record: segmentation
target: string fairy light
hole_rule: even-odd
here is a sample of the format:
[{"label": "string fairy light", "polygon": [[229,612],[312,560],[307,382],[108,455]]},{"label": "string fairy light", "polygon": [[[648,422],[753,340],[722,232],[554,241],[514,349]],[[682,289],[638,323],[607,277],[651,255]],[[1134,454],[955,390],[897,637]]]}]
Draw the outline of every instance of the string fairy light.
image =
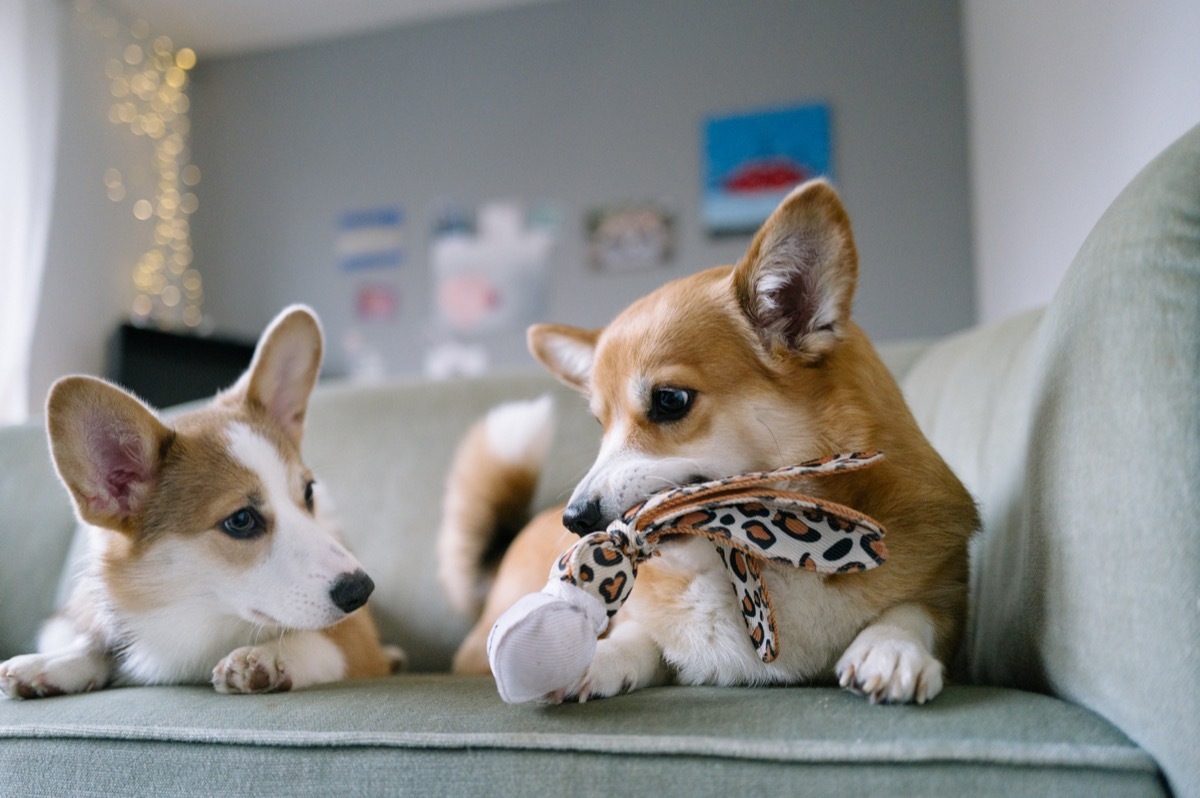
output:
[{"label": "string fairy light", "polygon": [[200,169],[190,162],[188,72],[197,64],[194,51],[186,47],[177,48],[168,35],[152,37],[149,24],[139,18],[124,28],[115,16],[96,0],[75,0],[75,8],[104,37],[115,41],[105,71],[112,99],[107,118],[152,145],[147,163],[134,164],[129,172],[151,175],[149,191],[128,179],[116,166],[105,170],[104,182],[109,199],[117,204],[130,201],[130,211],[137,222],[149,225],[147,249],[132,267],[132,278],[136,293],[131,310],[134,323],[170,328],[202,326],[203,280],[193,264],[189,217],[198,209],[199,201],[192,189],[200,182]]}]

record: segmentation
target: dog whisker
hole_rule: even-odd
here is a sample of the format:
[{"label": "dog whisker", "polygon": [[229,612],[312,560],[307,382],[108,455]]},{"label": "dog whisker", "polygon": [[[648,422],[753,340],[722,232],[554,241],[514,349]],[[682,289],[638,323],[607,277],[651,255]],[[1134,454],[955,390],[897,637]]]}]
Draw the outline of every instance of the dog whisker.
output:
[{"label": "dog whisker", "polygon": [[785,462],[783,454],[777,438],[772,428],[760,417],[754,418],[768,433],[771,437],[777,453],[777,462],[776,467],[783,467],[790,464]]}]

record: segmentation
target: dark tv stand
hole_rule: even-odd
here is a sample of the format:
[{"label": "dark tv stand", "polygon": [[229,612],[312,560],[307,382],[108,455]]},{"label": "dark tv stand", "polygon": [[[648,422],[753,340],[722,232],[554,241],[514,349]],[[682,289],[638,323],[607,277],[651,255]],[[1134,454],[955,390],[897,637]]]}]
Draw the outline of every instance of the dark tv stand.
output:
[{"label": "dark tv stand", "polygon": [[255,343],[221,336],[201,336],[189,333],[171,332],[126,323],[117,328],[111,339],[108,355],[107,377],[156,407],[166,407],[191,400],[210,397],[218,391],[233,384],[251,362]]}]

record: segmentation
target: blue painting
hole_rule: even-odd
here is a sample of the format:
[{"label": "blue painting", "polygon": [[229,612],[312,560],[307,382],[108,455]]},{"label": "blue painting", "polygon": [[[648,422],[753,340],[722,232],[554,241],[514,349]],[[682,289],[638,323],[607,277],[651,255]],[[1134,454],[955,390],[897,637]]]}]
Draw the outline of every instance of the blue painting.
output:
[{"label": "blue painting", "polygon": [[829,107],[823,103],[710,118],[704,124],[705,163],[703,213],[705,226],[712,234],[733,234],[751,232],[758,228],[790,190],[805,180],[821,176],[832,177],[832,169]]}]

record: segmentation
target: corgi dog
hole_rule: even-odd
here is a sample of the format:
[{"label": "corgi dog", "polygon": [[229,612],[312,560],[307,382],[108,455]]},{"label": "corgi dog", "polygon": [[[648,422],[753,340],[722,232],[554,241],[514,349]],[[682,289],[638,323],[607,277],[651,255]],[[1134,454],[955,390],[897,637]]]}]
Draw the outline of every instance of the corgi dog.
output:
[{"label": "corgi dog", "polygon": [[440,543],[442,581],[457,607],[478,610],[480,584],[489,584],[478,623],[455,655],[459,672],[488,672],[485,642],[496,619],[520,597],[544,586],[552,563],[579,535],[604,528],[624,511],[664,488],[801,463],[837,453],[882,450],[887,456],[870,469],[794,484],[794,489],[854,508],[884,525],[889,558],[882,568],[829,576],[764,562],[761,575],[773,600],[779,651],[774,661],[764,662],[753,648],[722,561],[708,540],[688,534],[667,543],[639,568],[638,586],[615,615],[588,670],[572,688],[544,696],[547,701],[604,697],[664,683],[735,685],[837,683],[878,703],[924,703],[943,689],[944,666],[959,644],[966,616],[969,539],[980,523],[974,500],[920,431],[893,377],[850,314],[859,266],[850,221],[838,195],[828,183],[816,180],[797,187],[766,220],[737,266],[718,267],[675,280],[635,302],[599,331],[539,323],[527,333],[531,352],[557,379],[580,392],[604,429],[598,455],[565,507],[539,515],[508,545],[493,578],[484,555],[495,548],[497,531],[531,495],[553,417],[542,402],[501,406],[466,435],[449,475]]},{"label": "corgi dog", "polygon": [[294,306],[284,310],[261,336],[247,373],[214,400],[167,423],[134,396],[103,380],[78,375],[60,379],[50,390],[45,413],[53,462],[89,535],[89,556],[65,608],[42,627],[36,652],[0,663],[0,693],[13,699],[52,696],[125,685],[210,683],[221,693],[255,693],[290,690],[346,678],[385,675],[397,669],[403,658],[401,650],[383,646],[365,605],[374,584],[340,539],[326,492],[300,458],[300,446],[308,401],[319,372],[323,345],[320,324],[309,308]]}]

